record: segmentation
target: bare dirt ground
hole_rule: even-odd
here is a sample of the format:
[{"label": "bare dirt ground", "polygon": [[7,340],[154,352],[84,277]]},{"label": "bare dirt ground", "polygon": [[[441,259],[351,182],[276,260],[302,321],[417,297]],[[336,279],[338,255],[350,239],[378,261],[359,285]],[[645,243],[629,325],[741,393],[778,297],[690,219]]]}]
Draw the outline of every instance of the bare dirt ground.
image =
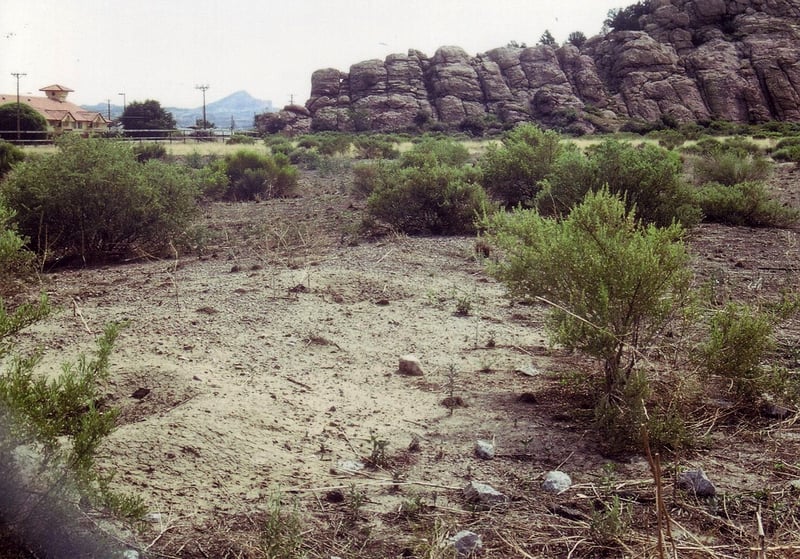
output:
[{"label": "bare dirt ground", "polygon": [[[488,276],[470,238],[411,238],[392,234],[364,240],[355,236],[361,205],[346,194],[346,179],[306,174],[300,198],[243,204],[214,204],[204,209],[196,249],[178,251],[175,258],[48,273],[42,285],[60,311],[28,331],[20,347],[44,349],[43,370],[53,370],[80,351],[89,351],[106,323],[126,322],[114,353],[107,403],[121,408],[120,425],[102,450],[102,469],[116,472],[115,487],[141,495],[153,514],[131,541],[147,557],[260,557],[258,539],[270,497],[281,491],[285,511],[297,510],[302,516],[307,557],[438,557],[438,541],[464,528],[482,534],[485,557],[657,557],[654,485],[647,462],[642,456],[606,457],[591,425],[592,407],[573,373],[595,370],[596,364],[548,345],[543,330],[544,309],[517,304],[504,296],[504,288]],[[698,449],[665,459],[665,489],[676,525],[673,532],[680,557],[746,557],[748,546],[758,544],[756,512],[761,510],[771,557],[800,556],[797,493],[792,496],[789,481],[800,478],[800,430],[795,409],[783,420],[729,418],[711,396],[698,403]],[[703,226],[692,232],[691,243],[699,280],[713,279],[720,299],[767,297],[796,286],[800,267],[800,231]],[[612,491],[631,504],[621,543],[601,545],[591,515],[608,505]],[[708,503],[672,490],[674,468],[703,467],[722,496]],[[471,480],[486,482],[511,497],[507,507],[482,513],[465,504],[460,490]],[[772,183],[785,201],[800,206],[800,173],[793,166],[780,166]],[[557,468],[569,473],[576,485],[555,497],[540,489],[544,473]],[[798,373],[798,327],[791,322],[780,335],[785,359]],[[397,375],[398,358],[408,352],[418,356],[426,373],[419,378]],[[492,461],[478,460],[473,451],[477,439],[495,439],[498,456]],[[367,461],[367,468],[352,473],[341,461]],[[442,404],[450,396],[465,404],[452,410]]]}]

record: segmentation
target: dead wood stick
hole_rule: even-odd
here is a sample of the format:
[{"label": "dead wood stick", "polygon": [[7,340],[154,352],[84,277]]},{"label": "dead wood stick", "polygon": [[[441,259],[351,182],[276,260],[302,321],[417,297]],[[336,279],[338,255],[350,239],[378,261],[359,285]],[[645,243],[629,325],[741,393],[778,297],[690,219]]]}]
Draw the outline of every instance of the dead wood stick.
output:
[{"label": "dead wood stick", "polygon": [[285,379],[294,384],[302,387],[310,391],[313,390],[311,389],[313,388],[306,384],[296,380],[290,377],[284,377]]},{"label": "dead wood stick", "polygon": [[94,335],[94,333],[89,327],[79,307],[75,298],[72,298],[74,312],[74,316],[78,316],[81,320],[86,330],[89,334]]}]

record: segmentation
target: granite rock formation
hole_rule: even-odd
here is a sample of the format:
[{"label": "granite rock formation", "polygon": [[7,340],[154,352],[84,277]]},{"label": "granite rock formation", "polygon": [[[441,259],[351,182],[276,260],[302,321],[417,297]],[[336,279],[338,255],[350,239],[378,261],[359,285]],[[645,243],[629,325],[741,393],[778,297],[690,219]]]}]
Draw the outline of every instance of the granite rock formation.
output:
[{"label": "granite rock formation", "polygon": [[458,46],[443,46],[430,58],[418,50],[354,64],[347,73],[330,68],[313,72],[311,96],[304,107],[292,107],[258,118],[262,130],[292,132],[312,130],[372,131],[398,131],[438,122],[440,127],[457,128],[474,121],[499,125],[527,121],[578,133],[613,130],[630,121],[686,123],[719,120],[753,123],[775,120],[800,121],[800,0],[650,0],[648,10],[638,21],[639,30],[616,30],[590,39],[580,46],[500,47],[472,57]]}]

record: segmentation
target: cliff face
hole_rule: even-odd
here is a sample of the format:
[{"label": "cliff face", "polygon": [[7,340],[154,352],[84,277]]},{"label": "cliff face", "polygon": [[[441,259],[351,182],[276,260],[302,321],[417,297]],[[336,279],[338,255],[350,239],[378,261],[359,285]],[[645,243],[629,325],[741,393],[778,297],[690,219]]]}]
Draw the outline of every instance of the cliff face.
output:
[{"label": "cliff face", "polygon": [[616,31],[590,39],[579,48],[571,45],[556,48],[542,45],[526,48],[502,47],[472,57],[459,47],[441,47],[431,58],[417,51],[356,63],[347,74],[331,68],[313,72],[311,96],[304,107],[289,107],[278,113],[262,116],[261,126],[275,131],[338,130],[369,130],[390,131],[407,129],[428,121],[437,121],[454,128],[478,116],[505,123],[527,121],[584,132],[611,130],[630,120],[691,122],[717,120],[751,123],[773,120],[800,121],[800,0],[651,0],[650,11],[639,19],[640,31]]}]

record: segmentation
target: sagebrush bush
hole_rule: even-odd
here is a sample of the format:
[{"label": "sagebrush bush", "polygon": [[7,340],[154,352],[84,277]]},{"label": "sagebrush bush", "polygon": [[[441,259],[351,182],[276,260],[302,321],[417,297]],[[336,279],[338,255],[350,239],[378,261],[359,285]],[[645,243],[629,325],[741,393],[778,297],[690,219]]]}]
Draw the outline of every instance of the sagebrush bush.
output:
[{"label": "sagebrush bush", "polygon": [[349,134],[334,132],[322,132],[315,135],[318,144],[317,148],[321,154],[325,155],[346,154],[350,149],[353,139]]},{"label": "sagebrush bush", "polygon": [[256,143],[256,138],[247,134],[241,133],[234,133],[226,142],[226,144],[233,145],[252,145]]},{"label": "sagebrush bush", "polygon": [[756,227],[787,227],[793,225],[800,217],[800,211],[785,205],[773,198],[762,183],[756,182],[744,182],[728,186],[717,183],[706,184],[698,190],[697,198],[704,215],[706,221],[735,225],[740,225]]},{"label": "sagebrush bush", "polygon": [[532,206],[536,195],[541,188],[540,182],[549,175],[562,150],[560,136],[555,132],[542,130],[533,124],[524,124],[518,126],[505,135],[500,146],[490,145],[480,161],[484,186],[489,193],[507,207],[513,207],[519,205]]},{"label": "sagebrush bush", "polygon": [[779,141],[771,152],[771,156],[774,160],[784,162],[793,162],[800,163],[800,137],[792,137],[788,138],[785,138]]},{"label": "sagebrush bush", "polygon": [[28,238],[32,249],[40,254],[43,260],[65,257],[78,257],[87,262],[127,257],[133,253],[157,253],[182,232],[197,213],[197,191],[188,169],[153,159],[140,165],[129,145],[109,140],[65,136],[58,142],[58,153],[45,155],[17,164],[0,187],[9,207],[16,212],[16,220],[20,234]]},{"label": "sagebrush bush", "polygon": [[[13,544],[38,557],[117,557],[119,545],[98,530],[87,529],[84,516],[86,507],[107,510],[133,521],[139,521],[146,510],[140,497],[112,492],[109,487],[109,478],[101,476],[95,468],[96,450],[114,428],[117,410],[103,406],[110,353],[119,330],[117,325],[108,326],[99,340],[97,353],[92,357],[81,356],[77,363],[65,363],[59,376],[35,374],[36,357],[6,359],[11,339],[26,327],[44,318],[51,311],[45,296],[38,303],[24,304],[9,314],[0,298],[0,360],[4,366],[0,374],[0,495],[3,505],[0,509],[0,543],[7,539],[13,540]],[[17,451],[24,447],[34,470],[19,467]]]},{"label": "sagebrush bush", "polygon": [[603,369],[602,381],[596,383],[598,424],[602,427],[634,429],[632,433],[614,435],[631,441],[639,437],[639,425],[630,421],[643,415],[643,400],[648,394],[647,378],[637,367],[639,357],[664,331],[666,325],[688,300],[691,275],[688,256],[682,239],[683,229],[676,222],[665,228],[642,224],[621,197],[605,188],[591,193],[562,220],[544,217],[536,211],[519,209],[511,213],[497,213],[486,222],[489,241],[499,248],[504,257],[489,266],[489,272],[506,285],[512,295],[533,303],[546,302],[550,307],[548,325],[550,339],[568,348],[578,349],[599,360]]},{"label": "sagebrush bush", "polygon": [[231,183],[224,197],[230,200],[250,200],[285,197],[291,195],[297,185],[298,172],[296,167],[291,165],[288,156],[278,154],[270,156],[251,150],[240,150],[225,157],[226,173]]},{"label": "sagebrush bush", "polygon": [[607,140],[589,149],[589,156],[595,172],[593,191],[607,185],[611,192],[623,197],[629,211],[635,207],[636,215],[646,222],[665,227],[676,221],[688,228],[698,222],[701,214],[694,197],[693,189],[683,181],[681,157],[675,152],[649,144],[638,146],[614,140]]},{"label": "sagebrush bush", "polygon": [[396,144],[381,137],[369,136],[360,136],[355,139],[354,144],[356,152],[356,157],[360,159],[396,159],[400,154]]},{"label": "sagebrush bush", "polygon": [[0,139],[0,179],[10,171],[13,165],[24,160],[25,156],[23,151],[15,145]]},{"label": "sagebrush bush", "polygon": [[0,200],[0,296],[8,295],[14,292],[18,286],[18,280],[23,279],[33,271],[33,254],[25,248],[26,240],[19,235],[14,224],[14,212],[6,207],[1,197]]},{"label": "sagebrush bush", "polygon": [[134,144],[133,149],[135,155],[140,164],[153,159],[165,159],[167,155],[166,147],[162,143],[154,142],[144,142],[140,143]]},{"label": "sagebrush bush", "polygon": [[773,336],[773,317],[752,307],[736,303],[729,303],[726,307],[712,315],[710,319],[708,340],[698,348],[697,357],[706,376],[719,376],[730,380],[733,392],[747,403],[753,404],[761,397],[763,389],[768,383],[768,372],[763,365],[767,353],[775,347]]},{"label": "sagebrush bush", "polygon": [[541,188],[535,198],[535,205],[539,212],[545,215],[567,215],[572,208],[583,200],[587,192],[594,189],[597,185],[597,172],[594,162],[572,143],[566,145],[553,164],[549,175],[540,182]]},{"label": "sagebrush bush", "polygon": [[750,181],[761,181],[767,179],[771,170],[771,163],[764,157],[742,152],[736,149],[720,149],[698,159],[694,162],[694,175],[696,184],[717,183],[729,186]]},{"label": "sagebrush bush", "polygon": [[482,213],[488,211],[489,203],[485,192],[479,183],[480,173],[475,168],[462,164],[468,156],[464,147],[452,140],[428,140],[418,144],[398,161],[361,168],[357,173],[357,187],[362,193],[370,192],[367,202],[367,210],[372,217],[383,221],[401,231],[412,234],[456,234],[471,233],[476,230],[475,220]]}]

